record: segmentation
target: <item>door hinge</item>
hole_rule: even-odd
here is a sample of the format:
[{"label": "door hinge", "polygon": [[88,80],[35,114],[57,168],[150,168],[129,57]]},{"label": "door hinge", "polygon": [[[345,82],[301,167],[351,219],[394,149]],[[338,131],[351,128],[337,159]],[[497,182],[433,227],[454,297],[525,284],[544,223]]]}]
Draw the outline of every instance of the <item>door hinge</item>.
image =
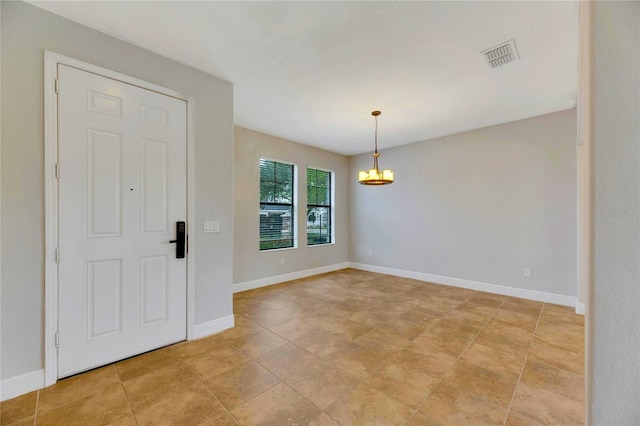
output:
[{"label": "door hinge", "polygon": [[54,82],[54,87],[56,95],[57,94],[59,93],[59,80],[57,77]]},{"label": "door hinge", "polygon": [[58,263],[60,262],[60,252],[59,248],[56,248],[55,251],[55,262]]},{"label": "door hinge", "polygon": [[55,347],[58,348],[59,348],[59,332],[56,332],[55,335]]},{"label": "door hinge", "polygon": [[59,163],[56,163],[55,166],[55,176],[58,180],[60,177],[60,167]]},{"label": "door hinge", "polygon": [[186,235],[186,252],[188,255],[189,251],[189,237],[190,236]]}]

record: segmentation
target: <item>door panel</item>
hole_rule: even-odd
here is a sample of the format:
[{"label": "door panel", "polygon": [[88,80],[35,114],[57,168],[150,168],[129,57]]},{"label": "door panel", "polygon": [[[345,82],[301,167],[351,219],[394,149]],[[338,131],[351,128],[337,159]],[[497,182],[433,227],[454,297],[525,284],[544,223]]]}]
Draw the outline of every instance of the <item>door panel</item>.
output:
[{"label": "door panel", "polygon": [[164,142],[145,139],[141,140],[142,152],[142,158],[141,162],[142,174],[142,184],[141,191],[143,204],[142,205],[142,230],[144,235],[158,234],[163,235],[167,235],[167,200],[168,196],[167,179],[167,158],[168,144]]},{"label": "door panel", "polygon": [[88,276],[87,278],[88,304],[87,308],[89,325],[88,330],[88,339],[91,340],[101,338],[121,332],[122,306],[121,300],[122,290],[122,259],[88,262]]},{"label": "door panel", "polygon": [[88,163],[87,167],[89,183],[88,188],[89,205],[88,203],[89,237],[120,236],[120,222],[122,213],[120,208],[121,192],[120,176],[122,175],[121,164],[121,142],[120,135],[99,131],[92,129],[88,129]]},{"label": "door panel", "polygon": [[60,250],[59,277],[59,378],[186,339],[186,259],[176,259],[175,245],[168,242],[175,239],[175,222],[186,220],[186,104],[181,100],[59,64],[58,127],[58,147],[61,175],[59,181],[59,246]]},{"label": "door panel", "polygon": [[167,267],[168,261],[167,256],[150,256],[142,258],[141,263],[141,275],[142,279],[141,294],[141,307],[142,317],[141,326],[145,326],[167,320],[167,304],[168,284]]}]

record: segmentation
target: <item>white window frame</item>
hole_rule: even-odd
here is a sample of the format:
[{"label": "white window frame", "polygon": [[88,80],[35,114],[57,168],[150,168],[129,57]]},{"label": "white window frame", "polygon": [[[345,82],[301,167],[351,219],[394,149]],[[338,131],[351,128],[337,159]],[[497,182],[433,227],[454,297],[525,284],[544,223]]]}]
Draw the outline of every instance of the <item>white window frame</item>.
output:
[{"label": "white window frame", "polygon": [[280,251],[293,250],[298,248],[298,235],[299,230],[298,217],[298,193],[299,177],[298,173],[299,171],[298,164],[294,162],[264,155],[260,155],[258,162],[258,214],[259,216],[260,196],[260,174],[259,169],[261,160],[276,162],[293,166],[293,207],[292,218],[291,220],[294,225],[293,242],[293,246],[289,247],[270,249],[260,249],[260,232],[258,229],[258,249],[259,253],[267,253]]},{"label": "white window frame", "polygon": [[[334,170],[312,165],[307,165],[307,169],[313,169],[332,173],[331,174],[331,229],[331,242],[329,243],[309,245],[307,241],[307,248],[315,247],[319,247],[335,245],[336,239],[335,204],[335,178],[336,174]],[[305,241],[307,238],[306,225],[305,227]],[[308,181],[305,189],[308,190]],[[307,196],[304,200],[308,200]],[[306,216],[305,218],[305,226],[306,224]]]}]

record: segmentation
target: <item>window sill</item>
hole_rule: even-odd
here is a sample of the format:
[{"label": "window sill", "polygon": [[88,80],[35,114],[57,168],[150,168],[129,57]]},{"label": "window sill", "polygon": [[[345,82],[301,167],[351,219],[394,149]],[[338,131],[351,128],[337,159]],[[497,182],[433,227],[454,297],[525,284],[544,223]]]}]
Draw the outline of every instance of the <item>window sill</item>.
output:
[{"label": "window sill", "polygon": [[292,247],[278,248],[262,250],[259,249],[259,253],[265,253],[283,251],[294,250],[298,248],[299,247],[296,246]]},{"label": "window sill", "polygon": [[312,245],[308,245],[306,246],[307,248],[320,247],[327,246],[331,246],[335,245],[335,242],[332,242],[330,243],[316,244]]}]

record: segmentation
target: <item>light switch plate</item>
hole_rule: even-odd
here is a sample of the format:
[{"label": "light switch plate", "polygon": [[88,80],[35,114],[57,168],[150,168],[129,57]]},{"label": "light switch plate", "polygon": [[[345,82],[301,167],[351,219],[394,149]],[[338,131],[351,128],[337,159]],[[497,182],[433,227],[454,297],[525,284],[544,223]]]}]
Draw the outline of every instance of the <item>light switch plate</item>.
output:
[{"label": "light switch plate", "polygon": [[220,232],[220,222],[216,221],[205,221],[203,227],[203,232],[206,233],[216,233]]}]

